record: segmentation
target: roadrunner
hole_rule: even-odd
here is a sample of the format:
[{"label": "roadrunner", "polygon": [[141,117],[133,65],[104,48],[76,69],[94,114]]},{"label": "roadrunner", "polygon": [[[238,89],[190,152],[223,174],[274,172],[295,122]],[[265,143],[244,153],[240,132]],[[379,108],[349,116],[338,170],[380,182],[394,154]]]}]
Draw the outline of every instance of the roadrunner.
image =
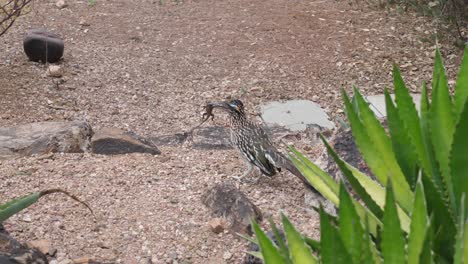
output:
[{"label": "roadrunner", "polygon": [[232,177],[240,180],[252,172],[254,166],[258,167],[262,174],[269,176],[273,176],[283,168],[289,171],[296,176],[307,186],[313,189],[309,183],[302,174],[287,157],[280,153],[274,146],[266,132],[258,125],[248,119],[245,113],[243,103],[239,100],[233,100],[226,102],[215,102],[207,104],[207,111],[206,115],[213,116],[211,112],[213,108],[220,108],[224,110],[229,114],[230,120],[230,127],[231,141],[233,145],[240,153],[246,162],[247,166],[247,170],[241,177]]}]

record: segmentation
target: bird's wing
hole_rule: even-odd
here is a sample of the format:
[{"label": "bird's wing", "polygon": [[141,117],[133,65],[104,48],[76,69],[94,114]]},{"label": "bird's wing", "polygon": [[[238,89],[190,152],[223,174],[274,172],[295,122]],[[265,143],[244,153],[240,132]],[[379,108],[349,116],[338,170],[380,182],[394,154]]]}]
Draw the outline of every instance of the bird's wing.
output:
[{"label": "bird's wing", "polygon": [[273,176],[276,172],[276,168],[274,164],[269,160],[265,154],[265,150],[262,145],[261,142],[253,142],[253,144],[249,144],[250,146],[246,149],[242,150],[246,155],[247,159],[253,164],[260,169],[262,173],[268,176]]}]

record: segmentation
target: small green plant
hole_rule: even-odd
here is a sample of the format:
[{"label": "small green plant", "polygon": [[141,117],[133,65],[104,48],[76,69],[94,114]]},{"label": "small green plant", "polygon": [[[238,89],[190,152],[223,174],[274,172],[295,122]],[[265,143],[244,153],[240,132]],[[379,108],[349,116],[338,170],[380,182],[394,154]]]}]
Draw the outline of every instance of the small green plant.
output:
[{"label": "small green plant", "polygon": [[74,200],[82,204],[88,208],[92,212],[94,211],[90,208],[88,204],[80,200],[75,196],[63,190],[59,189],[49,189],[44,191],[32,193],[28,195],[18,198],[9,201],[3,204],[0,204],[0,224],[7,219],[12,216],[35,203],[42,197],[54,193],[62,193],[68,196]]},{"label": "small green plant", "polygon": [[320,210],[321,240],[316,241],[298,234],[285,215],[282,221],[288,244],[288,248],[283,245],[275,246],[255,223],[253,225],[261,251],[261,256],[266,263],[458,263],[468,262],[468,202],[466,197],[468,190],[468,47],[466,47],[454,94],[450,94],[447,80],[440,53],[436,51],[432,88],[431,101],[425,83],[422,88],[421,107],[419,115],[397,67],[394,67],[394,88],[396,105],[392,100],[389,93],[385,89],[388,127],[388,135],[356,88],[352,99],[343,91],[347,115],[355,141],[363,157],[377,180],[372,179],[341,159],[322,136],[324,144],[353,190],[360,197],[359,201],[350,196],[344,184],[336,183],[330,176],[292,147],[291,160],[321,194],[340,208],[337,219]]}]

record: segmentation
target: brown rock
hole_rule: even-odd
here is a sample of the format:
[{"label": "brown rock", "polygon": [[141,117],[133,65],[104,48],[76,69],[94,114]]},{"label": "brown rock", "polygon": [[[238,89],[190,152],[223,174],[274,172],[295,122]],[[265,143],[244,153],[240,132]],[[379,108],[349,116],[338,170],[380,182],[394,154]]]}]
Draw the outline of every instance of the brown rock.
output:
[{"label": "brown rock", "polygon": [[131,132],[127,132],[117,128],[104,128],[96,132],[97,133],[92,137],[91,144],[92,153],[113,155],[114,154],[137,153],[149,153],[153,155],[156,155],[161,153],[157,147],[150,141]]},{"label": "brown rock", "polygon": [[230,224],[230,228],[232,231],[252,235],[251,224],[251,220],[262,221],[262,215],[259,208],[254,205],[241,191],[232,184],[228,183],[221,183],[208,190],[203,196],[202,201],[212,212],[215,217],[224,217]]},{"label": "brown rock", "polygon": [[72,260],[72,263],[75,264],[89,264],[94,262],[91,258],[87,257],[80,257],[82,258],[77,258]]},{"label": "brown rock", "polygon": [[222,218],[214,218],[209,221],[208,222],[208,226],[209,226],[211,231],[217,234],[221,233],[222,232],[226,229],[228,228],[228,223],[226,219]]},{"label": "brown rock", "polygon": [[0,156],[15,156],[20,155],[24,156],[36,154],[42,155],[43,154],[55,152],[74,153],[85,152],[89,149],[90,143],[90,139],[93,133],[91,127],[87,122],[79,121],[65,122],[41,122],[9,127],[0,127]]},{"label": "brown rock", "polygon": [[54,251],[56,251],[51,248],[51,244],[50,241],[43,239],[39,240],[35,240],[27,242],[26,245],[31,248],[34,248],[38,250],[42,253],[46,255],[46,254],[53,255]]}]

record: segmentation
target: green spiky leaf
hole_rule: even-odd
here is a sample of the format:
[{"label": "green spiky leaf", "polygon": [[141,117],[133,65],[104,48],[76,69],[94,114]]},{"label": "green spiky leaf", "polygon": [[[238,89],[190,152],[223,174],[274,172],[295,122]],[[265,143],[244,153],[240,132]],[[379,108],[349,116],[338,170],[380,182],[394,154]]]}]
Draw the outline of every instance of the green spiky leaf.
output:
[{"label": "green spiky leaf", "polygon": [[320,253],[320,241],[318,241],[314,239],[308,237],[304,237],[305,242],[307,243],[312,250],[318,254]]},{"label": "green spiky leaf", "polygon": [[286,216],[282,214],[282,220],[284,229],[290,250],[290,254],[292,259],[294,263],[299,263],[310,264],[317,263],[317,259],[312,254],[308,246],[298,231],[294,227]]},{"label": "green spiky leaf", "polygon": [[2,205],[0,205],[0,223],[4,221],[15,214],[37,202],[40,197],[40,193],[36,192],[10,201]]},{"label": "green spiky leaf", "polygon": [[338,186],[336,182],[326,173],[317,166],[311,162],[298,151],[291,146],[290,149],[294,155],[290,155],[290,159],[293,163],[299,170],[314,188],[319,192],[326,198],[336,205],[340,204],[339,203],[338,196]]},{"label": "green spiky leaf", "polygon": [[405,242],[401,228],[394,197],[393,188],[391,181],[389,181],[387,185],[386,192],[386,197],[385,210],[383,222],[382,245],[382,253],[385,264],[401,264],[405,263]]},{"label": "green spiky leaf", "polygon": [[281,255],[278,250],[255,221],[252,221],[252,226],[258,241],[261,252],[262,255],[265,262],[265,264],[285,264],[285,263]]},{"label": "green spiky leaf", "polygon": [[348,96],[345,91],[342,91],[343,97],[345,103],[346,113],[352,129],[352,133],[356,143],[364,159],[369,167],[381,184],[386,184],[388,176],[388,171],[383,159],[382,159],[374,145],[359,117],[358,114],[350,101]]},{"label": "green spiky leaf", "polygon": [[455,120],[459,120],[459,116],[463,109],[466,103],[468,96],[468,44],[465,48],[462,62],[461,66],[455,86],[454,104]]},{"label": "green spiky leaf", "polygon": [[454,198],[456,203],[457,211],[460,212],[463,210],[467,215],[468,211],[468,203],[465,203],[464,208],[461,208],[460,202],[463,194],[468,192],[468,157],[467,153],[468,147],[468,142],[467,138],[468,132],[468,101],[466,101],[465,106],[463,110],[460,114],[460,117],[454,134],[452,147],[450,155],[450,165],[452,176],[453,188],[454,194]]},{"label": "green spiky leaf", "polygon": [[[366,144],[372,144],[383,160],[386,167],[387,174],[391,176],[392,180],[395,184],[394,185],[395,198],[398,203],[406,212],[410,212],[412,207],[411,200],[412,202],[412,195],[410,187],[397,162],[392,145],[388,136],[378,120],[370,109],[369,106],[357,89],[355,89],[354,93],[357,100],[360,114],[363,126],[369,136],[371,141]],[[387,182],[383,182],[384,187]]]},{"label": "green spiky leaf", "polygon": [[384,92],[385,96],[386,108],[388,124],[391,137],[391,140],[397,161],[402,170],[407,181],[411,188],[413,190],[416,182],[417,170],[417,156],[413,148],[407,131],[403,123],[400,119],[398,112],[393,102],[387,89],[386,88]]},{"label": "green spiky leaf", "polygon": [[364,231],[361,225],[360,217],[355,209],[354,205],[350,196],[346,189],[345,185],[342,182],[340,185],[340,196],[339,219],[339,231],[344,244],[347,250],[350,254],[354,263],[361,263],[361,258],[364,235]]},{"label": "green spiky leaf", "polygon": [[435,156],[439,165],[440,170],[442,177],[442,184],[441,189],[449,199],[450,204],[452,207],[452,211],[455,211],[455,196],[454,198],[449,161],[449,156],[454,130],[454,121],[452,109],[452,104],[444,68],[439,50],[437,48],[433,76],[432,106],[430,109],[430,117],[429,119],[431,139],[435,150]]},{"label": "green spiky leaf", "polygon": [[66,191],[59,189],[49,189],[39,192],[31,193],[31,194],[24,196],[20,198],[14,199],[4,204],[0,205],[0,223],[1,223],[13,215],[30,206],[39,200],[43,196],[55,193],[60,193],[64,194],[87,207],[92,214],[93,212],[91,208],[90,208],[88,204],[82,201],[72,194]]},{"label": "green spiky leaf", "polygon": [[464,212],[465,194],[463,194],[461,198],[461,211],[459,215],[458,226],[458,232],[456,240],[455,249],[454,264],[462,264],[465,262],[463,261],[468,261],[468,234],[465,233],[468,231],[468,221],[466,218],[465,220]]},{"label": "green spiky leaf", "polygon": [[321,206],[320,211],[321,242],[320,249],[321,247],[321,263],[326,264],[352,264],[351,257],[347,251],[339,234],[335,227],[331,224],[330,220]]},{"label": "green spiky leaf", "polygon": [[411,221],[411,228],[408,240],[408,263],[412,263],[416,264],[419,263],[422,250],[423,252],[424,243],[429,224],[428,215],[425,200],[422,183],[420,181],[416,187],[415,192],[415,196],[413,209]]},{"label": "green spiky leaf", "polygon": [[276,225],[272,219],[273,218],[269,218],[269,222],[276,239],[281,254],[286,263],[293,263],[291,259],[289,257],[289,251],[285,244],[284,239],[281,235]]},{"label": "green spiky leaf", "polygon": [[394,81],[395,101],[397,105],[398,114],[411,141],[411,145],[413,146],[418,158],[420,165],[426,172],[430,172],[430,163],[426,154],[426,150],[424,145],[420,123],[417,110],[409,91],[404,82],[399,71],[398,67],[394,65],[393,73]]}]

